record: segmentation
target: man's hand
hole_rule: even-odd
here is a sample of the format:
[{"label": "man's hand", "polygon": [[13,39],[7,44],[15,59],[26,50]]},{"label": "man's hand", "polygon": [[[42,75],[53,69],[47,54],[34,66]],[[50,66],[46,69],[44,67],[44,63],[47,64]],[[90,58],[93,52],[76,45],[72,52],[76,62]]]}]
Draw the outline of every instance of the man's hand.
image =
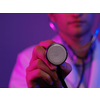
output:
[{"label": "man's hand", "polygon": [[[35,46],[33,50],[32,57],[29,65],[26,70],[26,77],[27,85],[29,88],[33,88],[31,87],[36,88],[38,87],[43,88],[50,88],[48,87],[54,88],[52,87],[57,88],[55,87],[61,88],[62,86],[62,85],[58,77],[57,72],[57,66],[55,66],[51,64],[47,61],[46,56],[45,57],[46,50],[48,47],[49,46],[53,43],[54,43],[53,41],[49,40],[45,41],[43,41],[38,44],[40,45]],[[61,68],[61,72],[64,79],[70,72],[72,70],[71,66],[67,63],[64,63],[66,64],[60,66]]]}]

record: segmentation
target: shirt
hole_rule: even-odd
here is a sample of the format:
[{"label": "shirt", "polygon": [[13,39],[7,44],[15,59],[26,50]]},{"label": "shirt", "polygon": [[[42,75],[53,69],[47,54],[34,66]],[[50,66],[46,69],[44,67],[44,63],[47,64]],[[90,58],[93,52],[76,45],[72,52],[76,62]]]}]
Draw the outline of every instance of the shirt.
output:
[{"label": "shirt", "polygon": [[[11,88],[27,88],[26,77],[26,68],[28,67],[30,60],[32,56],[32,52],[34,48],[35,45],[30,47],[25,49],[25,50],[18,54],[17,60],[13,70],[11,76],[9,84],[10,89]],[[92,58],[91,65],[89,61],[85,66],[86,66],[84,76],[85,77],[81,85],[80,84],[80,88],[86,87],[91,88],[95,88],[100,87],[100,77],[99,79],[100,74],[99,69],[100,71],[100,60],[99,62],[100,56],[100,51],[99,53],[100,48],[100,44],[98,40],[96,40],[96,47],[93,54],[93,60]],[[68,87],[71,88],[76,88],[78,83],[79,83],[80,78],[81,66],[77,67],[79,66],[74,66],[76,65],[72,62],[74,61],[72,60],[70,55],[68,55],[68,57],[66,61],[68,63],[72,66],[72,70],[68,75],[67,77],[66,75],[65,81]],[[66,47],[63,41],[59,35],[58,35],[56,36],[55,36],[52,40],[58,43],[60,43],[64,45]]]}]

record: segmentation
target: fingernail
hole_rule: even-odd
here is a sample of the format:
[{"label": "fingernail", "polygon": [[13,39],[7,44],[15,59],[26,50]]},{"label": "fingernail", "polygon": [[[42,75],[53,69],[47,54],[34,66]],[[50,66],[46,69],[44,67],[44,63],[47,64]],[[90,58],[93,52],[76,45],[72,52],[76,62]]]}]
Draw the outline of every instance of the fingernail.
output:
[{"label": "fingernail", "polygon": [[56,70],[57,68],[57,66],[51,64],[50,66],[52,67],[50,68]]},{"label": "fingernail", "polygon": [[47,80],[46,78],[46,82],[50,85],[54,84],[53,83],[52,79],[51,79],[49,75]]},{"label": "fingernail", "polygon": [[51,81],[50,85],[53,85],[53,81]]},{"label": "fingernail", "polygon": [[57,81],[58,80],[58,76],[59,75],[55,74],[55,79],[53,80]]},{"label": "fingernail", "polygon": [[66,66],[65,63],[63,63],[61,67],[63,70]]}]

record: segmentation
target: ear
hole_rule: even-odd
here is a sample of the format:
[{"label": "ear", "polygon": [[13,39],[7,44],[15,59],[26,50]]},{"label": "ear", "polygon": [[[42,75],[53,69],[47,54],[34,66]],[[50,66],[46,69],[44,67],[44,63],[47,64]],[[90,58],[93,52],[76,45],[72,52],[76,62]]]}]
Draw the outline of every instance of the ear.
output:
[{"label": "ear", "polygon": [[48,13],[48,15],[51,21],[54,22],[56,21],[55,14],[53,13]]}]

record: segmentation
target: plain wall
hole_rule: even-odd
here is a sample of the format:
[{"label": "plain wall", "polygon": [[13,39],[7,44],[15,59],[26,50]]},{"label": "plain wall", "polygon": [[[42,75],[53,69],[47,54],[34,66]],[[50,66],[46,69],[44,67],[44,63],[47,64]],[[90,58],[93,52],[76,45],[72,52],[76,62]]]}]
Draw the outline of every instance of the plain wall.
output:
[{"label": "plain wall", "polygon": [[56,33],[49,27],[48,16],[46,13],[14,13],[7,13],[9,14],[2,13],[4,14],[0,14],[0,88],[2,87],[6,87],[7,89],[11,73],[13,69],[14,65],[16,61],[17,54],[26,48],[32,45],[37,44],[41,41],[44,40],[51,39]]},{"label": "plain wall", "polygon": [[48,19],[48,15],[45,13],[27,13],[26,14],[22,13],[7,13],[9,14],[5,13],[7,14],[0,14],[0,87],[8,87],[8,85],[11,73],[13,69],[14,65],[16,61],[17,54],[26,48],[32,45],[37,44],[41,41],[43,40],[50,39],[55,35],[55,33],[49,26]]}]

